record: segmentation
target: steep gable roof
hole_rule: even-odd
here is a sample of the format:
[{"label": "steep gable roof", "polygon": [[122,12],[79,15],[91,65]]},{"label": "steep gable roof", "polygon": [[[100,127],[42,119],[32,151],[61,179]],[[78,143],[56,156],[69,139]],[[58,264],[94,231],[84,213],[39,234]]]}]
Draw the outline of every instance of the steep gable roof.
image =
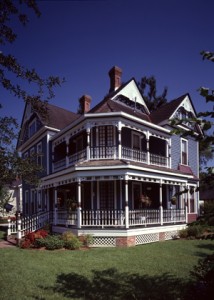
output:
[{"label": "steep gable roof", "polygon": [[67,110],[56,106],[51,104],[47,104],[47,112],[48,118],[42,120],[42,123],[47,126],[58,129],[63,129],[75,120],[80,117],[80,115]]},{"label": "steep gable roof", "polygon": [[173,114],[185,98],[188,95],[186,94],[185,94],[176,99],[172,100],[172,101],[167,103],[160,107],[159,108],[159,109],[155,111],[150,114],[151,119],[155,124],[159,124],[165,120],[168,120]]}]

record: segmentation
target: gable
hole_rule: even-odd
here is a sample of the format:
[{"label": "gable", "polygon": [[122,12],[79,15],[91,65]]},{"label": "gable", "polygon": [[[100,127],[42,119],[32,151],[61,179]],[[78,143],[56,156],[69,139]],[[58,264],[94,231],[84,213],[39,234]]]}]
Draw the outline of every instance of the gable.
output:
[{"label": "gable", "polygon": [[189,118],[196,117],[196,113],[191,100],[188,94],[184,97],[183,101],[179,104],[179,105],[170,118],[171,119],[176,118],[180,119],[178,118],[184,117]]},{"label": "gable", "polygon": [[144,108],[145,112],[145,113],[150,114],[150,113],[146,104],[142,96],[134,79],[131,79],[128,83],[117,90],[111,98],[112,100],[117,101],[117,100],[119,96],[123,96],[129,99],[132,103],[131,105],[132,107],[138,104]]}]

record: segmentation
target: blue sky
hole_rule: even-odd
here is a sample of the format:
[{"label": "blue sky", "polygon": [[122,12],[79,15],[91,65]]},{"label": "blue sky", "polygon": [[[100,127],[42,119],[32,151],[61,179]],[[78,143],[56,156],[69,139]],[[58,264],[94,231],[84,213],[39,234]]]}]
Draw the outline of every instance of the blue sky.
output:
[{"label": "blue sky", "polygon": [[[23,65],[36,68],[37,72],[43,76],[54,75],[65,77],[66,81],[61,87],[55,90],[56,97],[51,103],[76,112],[78,107],[78,100],[84,93],[92,96],[92,107],[100,101],[108,93],[109,87],[108,71],[115,65],[119,66],[123,71],[122,79],[123,83],[133,77],[138,81],[144,76],[155,75],[160,93],[166,85],[168,89],[168,99],[172,100],[188,92],[190,95],[197,112],[211,109],[212,105],[206,106],[204,99],[198,94],[197,89],[201,86],[214,87],[214,63],[203,61],[200,55],[200,50],[207,50],[214,51],[214,40],[213,35],[214,21],[213,17],[214,7],[214,1],[208,0],[117,0],[85,1],[61,1],[38,1],[38,5],[41,11],[42,15],[39,19],[30,13],[30,21],[26,29],[19,25],[13,20],[18,36],[17,40],[14,44],[1,48],[6,53],[13,53]],[[0,111],[2,115],[11,115],[21,121],[24,105],[22,101],[13,97],[5,91],[0,92],[0,103],[4,106]]]}]

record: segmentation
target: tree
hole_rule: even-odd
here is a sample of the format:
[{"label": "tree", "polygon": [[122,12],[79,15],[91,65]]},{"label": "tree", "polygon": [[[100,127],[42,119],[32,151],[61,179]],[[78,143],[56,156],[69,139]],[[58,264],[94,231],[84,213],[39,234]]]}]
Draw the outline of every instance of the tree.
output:
[{"label": "tree", "polygon": [[[183,122],[189,121],[199,125],[203,130],[201,134],[197,136],[197,140],[199,141],[200,149],[199,148],[201,158],[201,162],[205,165],[208,160],[214,159],[214,133],[212,131],[214,124],[213,120],[214,116],[214,109],[212,110],[198,113],[197,118],[194,118],[186,120],[173,120],[171,124],[174,125],[178,125]],[[206,175],[203,171],[201,178],[201,188],[209,188],[214,186],[214,166],[206,167]],[[214,90],[208,89],[210,88],[200,87],[199,90],[200,95],[206,100],[206,103],[210,102],[214,102]],[[182,135],[183,136],[195,136],[195,132],[191,130],[188,131],[178,128],[174,130],[173,129],[173,133]],[[202,51],[201,54],[203,59],[206,59],[214,63],[214,52]]]},{"label": "tree", "polygon": [[145,100],[147,106],[150,111],[151,112],[156,110],[161,106],[167,102],[167,98],[166,98],[168,90],[166,87],[164,89],[161,95],[157,96],[156,80],[154,76],[148,77],[144,76],[146,77],[142,77],[141,81],[138,85],[144,100]]},{"label": "tree", "polygon": [[11,195],[8,190],[4,187],[5,188],[0,188],[0,213],[2,213],[4,215],[6,205],[10,203],[11,197]]},{"label": "tree", "polygon": [[[21,99],[26,103],[30,103],[35,111],[39,112],[42,117],[47,117],[46,103],[55,96],[53,90],[55,86],[60,86],[63,80],[56,76],[50,76],[47,78],[43,78],[37,73],[35,69],[29,69],[21,64],[11,53],[6,53],[2,50],[0,53],[0,86],[1,86],[13,95]],[[6,116],[4,117],[0,117],[0,134],[1,138],[0,143],[0,170],[1,174],[0,181],[0,188],[5,184],[9,183],[18,176],[32,183],[38,182],[37,176],[40,169],[35,162],[35,157],[28,158],[24,160],[19,157],[19,155],[11,143],[17,136],[16,132],[17,132],[18,125],[15,119],[11,117]],[[4,0],[0,0],[0,44],[3,50],[5,45],[14,43],[17,39],[17,35],[10,22],[15,19],[24,26],[26,26],[28,22],[28,14],[21,11],[26,11],[29,9],[34,12],[38,18],[41,14],[35,0],[24,0],[20,1]],[[30,93],[21,87],[27,82],[33,86],[34,93]]]}]

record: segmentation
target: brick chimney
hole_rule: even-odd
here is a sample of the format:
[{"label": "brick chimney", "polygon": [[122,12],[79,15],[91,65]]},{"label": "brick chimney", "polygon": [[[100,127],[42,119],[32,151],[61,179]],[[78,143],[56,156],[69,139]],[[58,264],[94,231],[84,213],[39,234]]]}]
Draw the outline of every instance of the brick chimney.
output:
[{"label": "brick chimney", "polygon": [[79,113],[82,114],[86,113],[90,110],[91,98],[89,95],[83,95],[79,100]]},{"label": "brick chimney", "polygon": [[121,79],[122,71],[119,67],[115,66],[109,71],[110,83],[110,87],[109,92],[115,91],[117,89],[121,86]]}]

